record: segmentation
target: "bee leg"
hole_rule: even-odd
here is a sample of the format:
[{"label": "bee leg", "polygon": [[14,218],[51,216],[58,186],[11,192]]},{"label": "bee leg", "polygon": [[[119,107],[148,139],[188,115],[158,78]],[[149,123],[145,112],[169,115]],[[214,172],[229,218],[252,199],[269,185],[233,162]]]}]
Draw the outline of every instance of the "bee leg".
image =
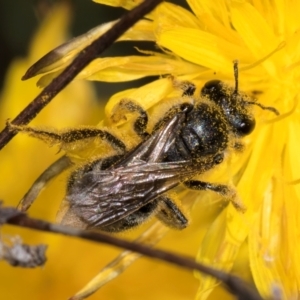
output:
[{"label": "bee leg", "polygon": [[215,192],[230,200],[236,209],[242,212],[243,212],[247,209],[239,198],[235,189],[228,186],[227,185],[217,184],[210,183],[196,180],[191,180],[189,181],[185,181],[184,184],[187,187],[194,190],[210,190]]},{"label": "bee leg", "polygon": [[148,123],[148,115],[146,111],[139,105],[130,99],[122,99],[114,109],[113,113],[111,117],[112,121],[115,123],[119,121],[123,118],[124,118],[125,114],[129,112],[134,113],[138,113],[139,115],[135,121],[133,125],[133,128],[137,135],[144,139],[145,138],[149,135],[146,130]]},{"label": "bee leg", "polygon": [[107,131],[96,128],[81,128],[77,129],[73,129],[61,134],[61,140],[65,143],[69,143],[85,139],[97,137],[107,142],[116,150],[122,153],[126,152],[126,147],[124,143],[119,139],[112,134]]},{"label": "bee leg", "polygon": [[182,83],[181,81],[181,87],[183,91],[182,96],[193,96],[195,92],[196,88],[195,84],[191,82],[187,81],[183,81]]},{"label": "bee leg", "polygon": [[186,228],[188,224],[188,220],[174,201],[170,198],[166,196],[161,196],[163,197],[158,198],[160,204],[160,208],[157,213],[156,216],[159,220],[169,227],[181,230],[182,229]]},{"label": "bee leg", "polygon": [[178,83],[178,85],[182,91],[182,96],[193,96],[195,92],[196,88],[195,84],[191,82],[187,81],[182,81]]},{"label": "bee leg", "polygon": [[134,212],[122,219],[116,222],[111,224],[104,227],[99,227],[99,229],[108,232],[121,232],[135,227],[143,223],[157,210],[158,206],[158,201],[159,200],[155,199],[138,210]]},{"label": "bee leg", "polygon": [[175,77],[171,76],[170,76],[172,80],[173,84],[174,87],[182,90],[182,96],[193,96],[195,92],[196,88],[196,85],[193,83],[189,81],[183,80],[185,81],[177,80]]},{"label": "bee leg", "polygon": [[21,200],[18,205],[18,208],[22,211],[27,211],[44,188],[52,179],[61,173],[72,165],[71,161],[67,156],[63,156],[57,160],[48,167],[35,181],[29,190],[24,196]]},{"label": "bee leg", "polygon": [[218,184],[214,184],[206,182],[195,180],[189,180],[191,181],[186,181],[185,180],[184,185],[190,189],[197,190],[210,190],[215,192],[225,197],[232,194],[232,189],[230,188],[226,185]]},{"label": "bee leg", "polygon": [[97,137],[106,141],[111,145],[114,149],[123,153],[126,151],[126,147],[124,143],[113,135],[107,131],[96,128],[85,128],[73,129],[63,132],[58,132],[49,130],[45,130],[32,127],[28,126],[21,126],[15,125],[11,123],[8,123],[10,130],[18,131],[27,133],[32,136],[40,139],[48,143],[53,144],[57,143],[62,144],[68,144],[85,139]]}]

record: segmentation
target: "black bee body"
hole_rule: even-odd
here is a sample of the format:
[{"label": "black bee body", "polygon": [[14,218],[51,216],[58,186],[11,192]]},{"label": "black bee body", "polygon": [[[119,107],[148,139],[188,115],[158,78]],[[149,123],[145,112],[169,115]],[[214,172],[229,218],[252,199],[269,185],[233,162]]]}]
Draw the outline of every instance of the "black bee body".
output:
[{"label": "black bee body", "polygon": [[[204,190],[212,190],[226,196],[233,193],[227,186],[191,180],[193,176],[203,173],[223,161],[224,153],[230,146],[230,141],[233,137],[237,140],[254,129],[255,121],[248,109],[249,104],[233,89],[229,90],[222,82],[215,80],[206,83],[202,90],[200,100],[191,101],[196,104],[184,103],[170,110],[154,129],[152,134],[141,143],[133,150],[109,160],[98,160],[74,173],[71,177],[67,193],[67,198],[70,204],[70,209],[89,227],[111,232],[119,232],[137,226],[153,214],[165,224],[181,230],[187,226],[188,221],[174,201],[165,193],[182,182],[191,189]],[[147,136],[144,130],[146,123],[138,119],[134,126],[140,136]],[[129,101],[124,104],[131,108],[136,105]],[[138,128],[137,123],[142,125],[143,129]]]}]

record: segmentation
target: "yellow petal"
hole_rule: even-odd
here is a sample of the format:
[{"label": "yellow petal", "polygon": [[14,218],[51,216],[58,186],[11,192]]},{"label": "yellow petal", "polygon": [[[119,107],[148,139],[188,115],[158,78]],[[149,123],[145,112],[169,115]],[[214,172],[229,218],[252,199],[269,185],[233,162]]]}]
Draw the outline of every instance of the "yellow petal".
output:
[{"label": "yellow petal", "polygon": [[200,21],[201,23],[201,17],[205,14],[209,15],[219,21],[219,23],[224,24],[228,29],[230,26],[230,19],[228,14],[227,13],[227,5],[228,7],[227,1],[222,0],[218,0],[213,2],[208,0],[196,1],[198,0],[188,0],[189,5]]},{"label": "yellow petal", "polygon": [[[154,56],[136,56],[112,57],[97,59],[90,63],[76,78],[82,79],[112,82],[119,82],[128,81],[141,78],[148,76],[160,76],[166,74],[171,74],[175,76],[183,74],[187,75],[193,73],[200,72],[201,68],[196,65],[175,58],[173,59],[169,56],[153,53]],[[58,71],[54,73],[51,73],[44,76],[38,81],[38,86],[46,86],[54,78],[58,75]]]},{"label": "yellow petal", "polygon": [[286,143],[285,149],[283,153],[285,157],[284,161],[280,160],[274,161],[275,173],[264,196],[262,209],[249,235],[249,252],[252,272],[256,285],[263,296],[268,297],[272,294],[272,290],[276,289],[280,291],[283,299],[296,299],[300,280],[300,270],[298,263],[300,252],[299,245],[293,241],[299,238],[300,219],[299,221],[299,207],[298,200],[300,190],[299,185],[287,184],[285,177],[292,178],[296,174],[299,176],[300,161],[295,152],[295,146],[298,142],[298,134],[300,127],[299,117],[296,113],[291,120],[284,119],[280,124],[275,124],[277,133],[276,138],[275,145],[269,145],[274,149],[279,148]]},{"label": "yellow petal", "polygon": [[188,0],[188,2],[193,11],[197,16],[199,21],[200,29],[213,34],[222,38],[231,43],[243,46],[243,42],[237,32],[232,27],[230,16],[227,9],[227,2],[223,0],[215,1],[211,1],[203,0],[205,1],[192,0]]},{"label": "yellow petal", "polygon": [[244,49],[236,45],[234,45],[214,35],[200,30],[185,28],[176,28],[178,29],[168,30],[160,34],[157,41],[162,46],[172,51],[176,54],[191,62],[211,69],[217,71],[225,73],[232,72],[232,60],[238,59],[246,62],[250,62],[252,57],[250,53]]},{"label": "yellow petal", "polygon": [[[264,208],[261,213],[253,224],[253,230],[251,230],[248,238],[249,242],[249,255],[251,264],[251,268],[255,283],[262,296],[268,298],[275,289],[279,290],[281,295],[282,299],[291,299],[296,298],[299,279],[295,273],[295,268],[291,268],[291,266],[298,263],[292,260],[291,254],[298,251],[291,241],[297,237],[291,234],[294,230],[287,230],[290,225],[297,225],[293,221],[293,217],[295,213],[295,206],[293,211],[287,211],[288,202],[286,205],[283,201],[288,195],[283,193],[282,179],[279,182],[274,179],[270,188],[270,192],[266,194],[263,200],[264,204]],[[289,226],[285,224],[291,223]]]},{"label": "yellow petal", "polygon": [[200,23],[198,19],[190,12],[180,6],[168,2],[164,2],[156,8],[153,13],[154,29],[157,34],[163,31],[170,29],[179,27],[192,28],[199,28]]},{"label": "yellow petal", "polygon": [[[235,2],[231,10],[232,19],[233,25],[257,61],[275,50],[282,41],[276,36],[269,25],[264,18],[253,6],[248,3],[244,2],[241,3]],[[278,72],[276,69],[276,65],[274,61],[274,56],[267,60],[262,63],[271,76],[275,77]],[[279,59],[277,54],[277,59]]]},{"label": "yellow petal", "polygon": [[159,55],[149,57],[133,56],[99,59],[95,61],[86,69],[79,76],[91,80],[95,80],[115,82],[128,81],[148,76],[171,74],[177,76],[183,74],[187,74],[199,72],[200,68],[192,64],[180,60],[172,59],[170,57]]}]

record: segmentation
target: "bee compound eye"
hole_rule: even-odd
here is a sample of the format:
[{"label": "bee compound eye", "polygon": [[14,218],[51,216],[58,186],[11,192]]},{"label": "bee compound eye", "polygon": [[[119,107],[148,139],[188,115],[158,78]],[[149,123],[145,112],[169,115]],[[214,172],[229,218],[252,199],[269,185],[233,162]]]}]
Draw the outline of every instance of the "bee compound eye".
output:
[{"label": "bee compound eye", "polygon": [[238,134],[242,136],[250,134],[254,129],[255,127],[255,123],[256,123],[254,118],[245,117],[241,119],[240,119],[236,127]]}]

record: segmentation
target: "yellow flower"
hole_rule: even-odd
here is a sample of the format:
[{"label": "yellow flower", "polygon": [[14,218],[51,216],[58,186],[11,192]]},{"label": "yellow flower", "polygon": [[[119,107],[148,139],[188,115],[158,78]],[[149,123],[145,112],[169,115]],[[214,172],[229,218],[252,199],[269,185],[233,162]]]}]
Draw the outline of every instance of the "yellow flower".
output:
[{"label": "yellow flower", "polygon": [[[299,79],[300,15],[300,2],[296,0],[284,1],[277,0],[264,1],[188,0],[192,13],[171,3],[163,3],[149,15],[147,20],[140,21],[120,39],[154,41],[166,52],[163,54],[153,53],[149,56],[139,56],[112,58],[100,58],[91,63],[79,76],[90,80],[119,81],[131,80],[145,76],[171,74],[179,80],[192,80],[200,88],[206,80],[217,78],[231,83],[233,78],[232,61],[239,60],[240,72],[239,82],[241,90],[257,94],[258,101],[264,105],[276,107],[282,114],[277,119],[267,111],[256,109],[255,114],[257,122],[256,130],[245,140],[246,150],[241,154],[233,153],[221,167],[205,176],[205,180],[231,182],[235,185],[240,197],[247,208],[243,215],[231,205],[222,210],[212,203],[213,196],[200,193],[188,193],[195,203],[199,200],[191,213],[192,229],[186,229],[187,234],[193,235],[188,244],[174,242],[171,246],[185,249],[199,242],[198,260],[214,267],[237,273],[248,280],[253,280],[262,297],[269,297],[279,292],[283,299],[295,299],[299,298],[300,276],[300,246],[298,242],[300,235],[299,177],[300,163],[298,152],[298,137],[300,122],[298,103]],[[106,115],[110,117],[113,107],[123,98],[134,99],[147,109],[160,105],[165,98],[170,98],[176,94],[169,79],[163,78],[137,89],[124,91],[112,97],[106,107]],[[90,34],[61,47],[61,56],[51,65],[35,73],[50,73],[41,78],[40,84],[46,84],[53,75],[52,70],[57,71],[71,60],[90,40],[103,33],[111,24],[107,24],[94,30]],[[196,274],[200,281],[200,286],[197,293],[197,299],[206,299],[217,284],[213,279]],[[98,2],[114,6],[123,6],[128,9],[137,4],[132,2],[102,0]],[[183,232],[170,234],[176,239],[183,237]],[[152,123],[157,120],[154,115]]]}]

